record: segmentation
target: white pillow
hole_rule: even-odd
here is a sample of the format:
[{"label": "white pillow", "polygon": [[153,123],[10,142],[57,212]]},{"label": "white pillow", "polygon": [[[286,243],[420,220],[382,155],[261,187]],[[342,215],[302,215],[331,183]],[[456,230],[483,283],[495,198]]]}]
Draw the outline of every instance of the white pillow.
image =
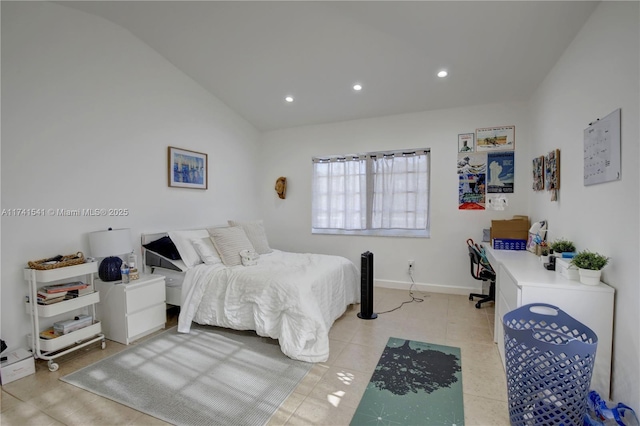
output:
[{"label": "white pillow", "polygon": [[260,254],[266,254],[274,251],[270,248],[264,228],[262,220],[248,221],[237,221],[229,220],[228,223],[231,226],[241,226],[245,232],[249,240],[252,244],[256,252]]},{"label": "white pillow", "polygon": [[199,239],[195,239],[191,240],[194,247],[196,251],[199,255],[203,262],[208,265],[220,264],[222,261],[219,256],[211,238],[212,237],[208,237]]},{"label": "white pillow", "polygon": [[214,245],[224,265],[229,266],[234,266],[242,264],[239,252],[243,250],[254,250],[253,246],[247,237],[244,230],[238,226],[231,227],[225,227],[209,229]]},{"label": "white pillow", "polygon": [[176,231],[168,231],[169,236],[177,248],[181,258],[189,269],[190,268],[198,264],[202,263],[202,260],[190,241],[194,239],[206,238],[210,235],[205,228],[200,230]]}]

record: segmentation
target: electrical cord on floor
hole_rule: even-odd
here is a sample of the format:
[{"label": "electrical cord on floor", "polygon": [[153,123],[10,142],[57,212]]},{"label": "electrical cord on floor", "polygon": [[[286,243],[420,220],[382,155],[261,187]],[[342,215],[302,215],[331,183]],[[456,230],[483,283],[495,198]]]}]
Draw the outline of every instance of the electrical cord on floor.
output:
[{"label": "electrical cord on floor", "polygon": [[[377,315],[382,314],[389,313],[397,310],[401,308],[406,304],[411,303],[420,303],[424,301],[424,299],[419,297],[416,297],[413,292],[413,288],[415,284],[411,271],[409,274],[411,279],[412,283],[409,289],[409,295],[411,299],[412,300],[405,301],[403,302],[398,306],[392,309],[385,311],[376,313],[379,314]],[[423,295],[423,297],[428,297],[428,295]]]}]

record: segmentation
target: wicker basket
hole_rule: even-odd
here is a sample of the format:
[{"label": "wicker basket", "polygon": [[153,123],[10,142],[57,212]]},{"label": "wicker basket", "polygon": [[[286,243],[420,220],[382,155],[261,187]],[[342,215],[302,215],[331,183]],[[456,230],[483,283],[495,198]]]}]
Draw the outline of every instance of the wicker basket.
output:
[{"label": "wicker basket", "polygon": [[58,261],[54,263],[48,263],[54,261],[55,258],[49,258],[32,261],[28,261],[28,266],[32,269],[43,270],[47,270],[70,266],[81,264],[86,262],[82,252],[77,252],[77,253],[64,256]]}]

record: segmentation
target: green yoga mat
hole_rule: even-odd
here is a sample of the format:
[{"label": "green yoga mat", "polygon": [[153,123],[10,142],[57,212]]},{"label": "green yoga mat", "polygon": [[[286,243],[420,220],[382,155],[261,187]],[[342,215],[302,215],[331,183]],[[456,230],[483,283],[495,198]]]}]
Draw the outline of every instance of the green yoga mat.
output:
[{"label": "green yoga mat", "polygon": [[451,347],[391,337],[387,344],[351,422],[351,425],[464,425],[463,393],[460,348]]}]

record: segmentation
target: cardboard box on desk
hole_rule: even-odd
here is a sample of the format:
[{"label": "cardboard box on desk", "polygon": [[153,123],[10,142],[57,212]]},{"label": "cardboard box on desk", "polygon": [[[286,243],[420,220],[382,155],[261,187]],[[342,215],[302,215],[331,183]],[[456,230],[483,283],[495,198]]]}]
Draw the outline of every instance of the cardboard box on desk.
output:
[{"label": "cardboard box on desk", "polygon": [[491,237],[491,240],[497,239],[512,240],[522,240],[527,241],[530,224],[528,216],[514,216],[513,219],[507,220],[492,220],[490,233]]},{"label": "cardboard box on desk", "polygon": [[16,350],[3,352],[2,355],[7,357],[7,361],[0,363],[0,383],[3,385],[35,373],[35,363],[33,355],[31,352],[25,349],[18,349]]}]

